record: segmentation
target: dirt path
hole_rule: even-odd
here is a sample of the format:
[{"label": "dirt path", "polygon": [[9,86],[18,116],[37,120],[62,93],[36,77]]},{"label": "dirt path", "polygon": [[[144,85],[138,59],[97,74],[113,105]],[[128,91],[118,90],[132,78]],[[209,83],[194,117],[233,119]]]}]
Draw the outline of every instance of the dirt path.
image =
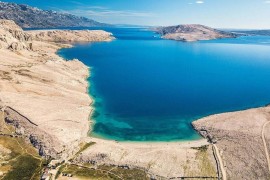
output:
[{"label": "dirt path", "polygon": [[220,154],[218,148],[214,143],[213,146],[214,148],[219,162],[221,171],[222,173],[222,178],[223,180],[227,180],[226,171],[225,171],[223,162]]},{"label": "dirt path", "polygon": [[265,129],[265,128],[270,122],[270,121],[268,121],[264,123],[262,130],[262,138],[265,151],[265,154],[267,159],[268,169],[270,173],[270,161],[269,154],[266,141],[264,133]]}]

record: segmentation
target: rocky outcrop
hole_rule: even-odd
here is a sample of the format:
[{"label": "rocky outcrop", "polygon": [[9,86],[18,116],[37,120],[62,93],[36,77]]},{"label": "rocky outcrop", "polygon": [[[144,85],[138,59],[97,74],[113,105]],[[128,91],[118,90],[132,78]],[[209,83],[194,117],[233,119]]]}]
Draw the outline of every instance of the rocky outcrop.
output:
[{"label": "rocky outcrop", "polygon": [[222,31],[205,26],[201,25],[193,24],[189,24],[187,25],[180,25],[176,26],[162,27],[156,28],[153,30],[160,34],[161,34],[162,38],[167,39],[182,41],[187,41],[187,42],[191,41],[206,40],[216,39],[225,38],[236,38],[237,36],[238,35],[228,32]]},{"label": "rocky outcrop", "polygon": [[97,30],[93,31],[85,30],[72,31],[68,30],[57,30],[35,31],[24,31],[17,25],[13,21],[7,20],[0,20],[0,48],[5,48],[9,49],[13,51],[28,50],[34,50],[34,41],[60,42],[79,42],[102,41],[110,41],[114,39],[111,33],[106,32],[101,30]]},{"label": "rocky outcrop", "polygon": [[32,50],[32,37],[31,35],[26,33],[17,25],[12,21],[6,20],[0,20],[0,47],[2,48],[6,48],[15,51],[23,50],[24,49],[28,50]]},{"label": "rocky outcrop", "polygon": [[[263,126],[270,118],[270,107],[266,107],[264,108],[260,108],[228,113],[219,114],[206,117],[197,121],[193,122],[195,129],[205,137],[209,139],[210,138],[215,142],[220,151],[227,174],[228,179],[237,179],[241,180],[248,179],[270,179],[270,176],[268,168],[267,161],[264,149],[262,137],[262,132]],[[264,135],[268,144],[269,149],[270,135],[270,126],[266,127]]]},{"label": "rocky outcrop", "polygon": [[13,107],[5,110],[7,114],[6,122],[16,127],[16,134],[27,138],[39,151],[42,156],[61,157],[69,157],[78,147],[82,139],[86,137],[90,127],[89,122],[89,116],[92,111],[91,105],[92,101],[87,92],[89,72],[89,68],[81,62],[77,60],[73,60],[67,61],[60,57],[56,53],[58,49],[72,46],[67,44],[57,43],[54,41],[66,41],[70,42],[75,41],[107,41],[113,39],[110,33],[102,31],[57,31],[53,32],[49,31],[24,31],[12,21],[4,20],[0,20],[0,43],[2,48],[0,50],[0,99],[5,107]]},{"label": "rocky outcrop", "polygon": [[5,122],[10,125],[14,126],[15,128],[16,135],[22,136],[29,140],[34,147],[38,149],[40,155],[47,158],[51,157],[54,158],[58,158],[61,150],[62,149],[61,145],[57,140],[57,138],[50,135],[45,132],[41,129],[40,129],[38,125],[34,123],[26,117],[21,114],[12,108],[11,107],[7,107],[3,109],[6,114],[5,121]]},{"label": "rocky outcrop", "polygon": [[66,27],[82,27],[105,26],[109,26],[106,24],[97,22],[88,18],[80,17],[66,13],[59,13],[55,11],[49,11],[43,10],[33,7],[26,5],[12,3],[0,2],[0,19],[6,19],[15,21],[18,25],[24,28],[43,28]]}]

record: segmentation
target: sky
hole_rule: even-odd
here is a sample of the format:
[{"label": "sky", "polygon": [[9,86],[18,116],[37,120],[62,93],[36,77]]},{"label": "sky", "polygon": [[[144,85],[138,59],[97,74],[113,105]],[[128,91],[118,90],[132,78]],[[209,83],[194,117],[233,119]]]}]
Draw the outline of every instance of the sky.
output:
[{"label": "sky", "polygon": [[140,25],[163,26],[182,24],[202,24],[217,28],[250,29],[270,29],[270,0],[4,0],[4,2],[13,2],[22,4],[26,4],[46,10],[52,10],[70,13],[76,15],[87,17],[101,22],[113,24],[129,24]]}]

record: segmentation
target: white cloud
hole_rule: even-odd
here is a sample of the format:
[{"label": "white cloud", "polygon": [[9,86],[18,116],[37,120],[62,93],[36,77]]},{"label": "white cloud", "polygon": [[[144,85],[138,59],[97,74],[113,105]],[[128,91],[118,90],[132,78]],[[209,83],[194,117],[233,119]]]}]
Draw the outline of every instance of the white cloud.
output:
[{"label": "white cloud", "polygon": [[52,9],[60,11],[64,13],[69,13],[80,16],[85,16],[92,17],[90,16],[103,17],[113,17],[111,16],[118,17],[152,17],[157,16],[153,13],[149,12],[136,11],[128,10],[112,10],[106,7],[98,6],[76,6],[76,8],[74,9],[69,10],[65,10],[57,8],[50,8]]},{"label": "white cloud", "polygon": [[127,17],[153,17],[154,15],[153,13],[145,12],[141,12],[125,10],[126,11],[118,10],[112,10],[106,9],[102,10],[92,9],[84,10],[78,9],[73,10],[69,11],[70,13],[78,15],[97,16],[108,16]]},{"label": "white cloud", "polygon": [[205,2],[203,1],[196,1],[197,4],[203,4]]},{"label": "white cloud", "polygon": [[270,0],[266,0],[268,1],[264,1],[264,3],[270,4]]}]

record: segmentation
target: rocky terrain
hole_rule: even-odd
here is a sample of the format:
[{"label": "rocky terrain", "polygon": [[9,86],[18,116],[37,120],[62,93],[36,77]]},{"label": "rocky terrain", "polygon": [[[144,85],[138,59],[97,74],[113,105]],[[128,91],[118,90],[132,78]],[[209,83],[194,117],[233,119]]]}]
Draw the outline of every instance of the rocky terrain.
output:
[{"label": "rocky terrain", "polygon": [[205,26],[196,24],[188,24],[184,25],[172,26],[166,27],[162,27],[156,28],[153,30],[160,34],[161,34],[162,38],[166,39],[182,41],[190,42],[191,41],[207,40],[225,38],[236,38],[237,36],[238,35],[228,32],[222,31]]},{"label": "rocky terrain", "polygon": [[[88,84],[86,79],[89,75],[89,69],[78,60],[66,61],[55,54],[58,49],[64,47],[69,47],[71,46],[34,40],[39,39],[38,35],[33,36],[32,34],[24,31],[12,21],[4,20],[0,20],[0,102],[3,107],[10,107],[17,112],[24,115],[38,126],[36,127],[31,124],[24,124],[24,131],[29,138],[32,134],[31,140],[36,141],[34,137],[45,137],[42,132],[46,132],[49,136],[44,140],[51,145],[60,151],[68,144],[74,141],[78,141],[81,137],[85,137],[89,129],[84,127],[89,126],[88,118],[91,112],[91,107],[89,106],[92,102],[87,93]],[[76,31],[76,35],[82,39],[82,34],[85,35],[84,41],[108,41],[113,39],[110,33],[102,31]],[[20,118],[14,118],[14,114],[8,122],[23,125],[23,123],[19,123]],[[62,36],[62,41],[72,41],[74,37],[71,32],[69,36]],[[57,153],[49,153],[51,156]],[[58,37],[54,36],[56,42]],[[61,34],[65,34],[64,30]],[[60,30],[58,33],[60,37]]]},{"label": "rocky terrain", "polygon": [[33,7],[27,5],[11,3],[4,2],[0,2],[0,19],[5,19],[12,20],[21,27],[26,28],[45,28],[68,27],[82,27],[103,26],[107,26],[107,24],[101,23],[95,21],[90,19],[69,14],[65,13],[60,13],[55,11],[51,11],[43,10]]},{"label": "rocky terrain", "polygon": [[[270,107],[265,107],[263,108],[259,108],[236,112],[219,114],[207,117],[199,120],[193,123],[194,127],[206,137],[213,139],[218,142],[216,144],[221,153],[228,179],[270,179],[269,165],[267,161],[267,157],[266,152],[269,153],[270,131],[270,125],[266,123],[270,122]],[[265,138],[266,144],[267,147],[264,147],[263,138]]]},{"label": "rocky terrain", "polygon": [[44,31],[27,31],[27,34],[30,34],[33,39],[38,41],[57,42],[83,42],[96,41],[100,41],[100,37],[103,37],[105,41],[106,39],[109,41],[113,39],[112,36],[112,34],[101,30],[90,30],[92,31],[86,30],[61,30],[46,30]]}]

